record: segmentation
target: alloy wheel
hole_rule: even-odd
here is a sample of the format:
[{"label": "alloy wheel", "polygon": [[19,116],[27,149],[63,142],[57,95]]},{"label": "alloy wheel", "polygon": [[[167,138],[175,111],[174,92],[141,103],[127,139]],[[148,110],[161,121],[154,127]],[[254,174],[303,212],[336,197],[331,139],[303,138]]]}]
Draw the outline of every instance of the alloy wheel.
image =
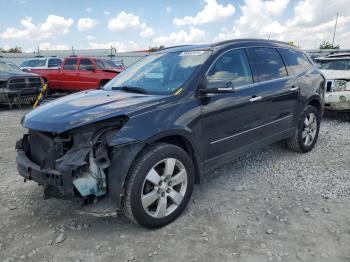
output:
[{"label": "alloy wheel", "polygon": [[145,178],[142,189],[141,198],[142,205],[145,211],[151,216],[157,218],[162,218],[168,216],[178,208],[182,202],[187,189],[188,179],[186,168],[184,166],[180,161],[174,158],[167,158],[160,161],[150,169]]},{"label": "alloy wheel", "polygon": [[304,121],[304,127],[302,133],[302,139],[305,146],[309,146],[313,143],[317,133],[317,129],[318,125],[316,116],[315,114],[311,112],[306,117]]}]

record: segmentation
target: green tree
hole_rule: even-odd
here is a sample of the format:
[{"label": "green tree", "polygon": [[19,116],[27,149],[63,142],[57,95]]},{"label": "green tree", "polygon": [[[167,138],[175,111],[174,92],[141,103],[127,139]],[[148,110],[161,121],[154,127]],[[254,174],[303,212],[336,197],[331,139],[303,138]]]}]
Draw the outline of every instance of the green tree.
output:
[{"label": "green tree", "polygon": [[22,53],[22,48],[17,46],[16,46],[12,48],[10,48],[6,51],[9,53]]},{"label": "green tree", "polygon": [[323,42],[319,47],[319,49],[339,49],[340,47],[340,45],[339,44],[335,46],[334,46],[328,41],[323,41]]}]

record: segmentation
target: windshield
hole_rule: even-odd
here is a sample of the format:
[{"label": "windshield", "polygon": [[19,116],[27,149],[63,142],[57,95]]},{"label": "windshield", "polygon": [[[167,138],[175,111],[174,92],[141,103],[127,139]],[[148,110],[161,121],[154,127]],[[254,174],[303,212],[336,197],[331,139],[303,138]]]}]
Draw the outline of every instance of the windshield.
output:
[{"label": "windshield", "polygon": [[99,69],[106,69],[113,68],[117,68],[118,66],[113,63],[114,62],[110,60],[96,59],[96,63]]},{"label": "windshield", "polygon": [[203,64],[210,55],[212,51],[190,51],[186,52],[181,52],[161,53],[149,55],[139,61],[131,66],[116,77],[107,84],[103,89],[110,90],[140,91],[140,93],[167,95],[172,94],[184,84],[194,72],[198,68]]},{"label": "windshield", "polygon": [[316,60],[316,63],[319,69],[330,70],[350,70],[350,59],[344,59],[340,60],[336,59],[338,60]]},{"label": "windshield", "polygon": [[4,62],[0,62],[0,72],[14,72],[19,71],[19,70],[15,68],[15,67]]},{"label": "windshield", "polygon": [[46,62],[46,59],[31,59],[33,60],[29,60],[22,62],[23,63],[19,66],[22,67],[40,67],[45,66]]}]

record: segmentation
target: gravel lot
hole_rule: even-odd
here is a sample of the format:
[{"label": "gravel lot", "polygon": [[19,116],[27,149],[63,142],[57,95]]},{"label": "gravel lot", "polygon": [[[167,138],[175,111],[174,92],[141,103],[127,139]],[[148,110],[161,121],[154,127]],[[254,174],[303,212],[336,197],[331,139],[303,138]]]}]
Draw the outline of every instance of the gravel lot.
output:
[{"label": "gravel lot", "polygon": [[196,186],[192,200],[183,215],[172,224],[162,229],[151,231],[130,223],[124,218],[97,218],[78,215],[74,212],[79,209],[77,205],[68,201],[42,199],[42,188],[31,182],[24,183],[16,173],[14,144],[25,130],[19,124],[21,117],[28,109],[10,111],[5,108],[0,108],[0,261],[179,261],[350,261],[350,123],[339,122],[335,119],[324,119],[321,128],[320,137],[315,150],[305,155],[290,152],[280,143],[242,157],[214,171],[203,184]]}]

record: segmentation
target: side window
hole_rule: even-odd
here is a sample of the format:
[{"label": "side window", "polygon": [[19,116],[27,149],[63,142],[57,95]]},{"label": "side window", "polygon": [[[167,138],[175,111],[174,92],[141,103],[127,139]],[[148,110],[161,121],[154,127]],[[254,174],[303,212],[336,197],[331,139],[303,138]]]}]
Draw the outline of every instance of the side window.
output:
[{"label": "side window", "polygon": [[68,60],[67,58],[63,67],[64,70],[76,70],[77,64],[77,59],[75,58],[68,58]]},{"label": "side window", "polygon": [[207,75],[207,79],[210,80],[214,79],[219,80],[231,81],[234,87],[244,86],[245,85],[252,84],[253,80],[251,71],[247,57],[245,51],[242,49],[238,49],[236,50],[228,51],[218,58],[211,67]]},{"label": "side window", "polygon": [[296,50],[280,48],[279,51],[283,58],[286,64],[289,73],[295,75],[296,75],[302,72],[312,65],[305,55],[301,52]]},{"label": "side window", "polygon": [[52,59],[49,59],[48,63],[48,67],[58,67],[60,66],[62,62],[61,59],[54,58],[50,58]]},{"label": "side window", "polygon": [[90,69],[95,67],[94,66],[93,62],[89,59],[81,59],[80,62],[79,66],[79,70],[92,70]]},{"label": "side window", "polygon": [[279,53],[273,48],[260,47],[256,48],[249,48],[249,53],[257,71],[258,75],[258,79],[260,82],[265,81],[281,78],[287,76],[287,72],[285,66]]}]

